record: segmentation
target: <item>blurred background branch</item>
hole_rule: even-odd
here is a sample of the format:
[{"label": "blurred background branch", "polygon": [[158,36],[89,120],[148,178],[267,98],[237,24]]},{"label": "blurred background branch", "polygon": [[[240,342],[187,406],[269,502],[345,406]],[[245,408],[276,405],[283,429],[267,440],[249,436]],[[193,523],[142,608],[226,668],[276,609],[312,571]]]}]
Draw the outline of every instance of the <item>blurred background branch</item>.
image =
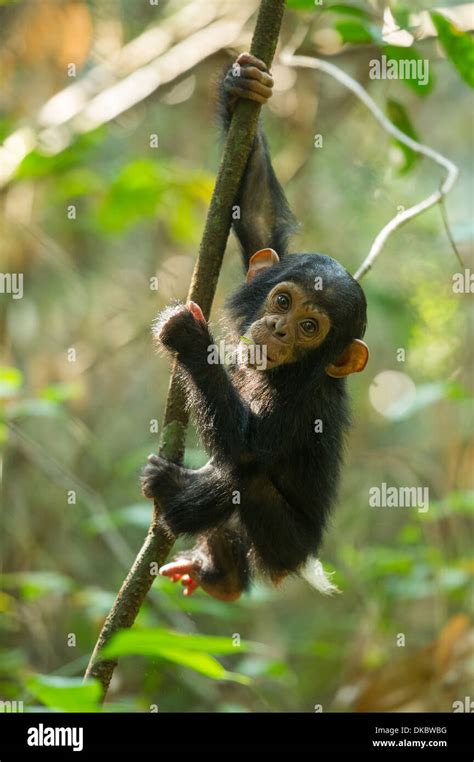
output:
[{"label": "blurred background branch", "polygon": [[449,193],[457,179],[459,171],[456,165],[438,152],[428,146],[421,144],[403,132],[389,120],[362,86],[351,77],[334,65],[320,59],[301,56],[295,56],[290,52],[285,52],[282,56],[282,60],[287,66],[304,67],[324,71],[353,92],[356,96],[369,110],[384,130],[415,153],[428,157],[446,170],[447,175],[437,191],[408,209],[401,211],[386,224],[376,237],[367,256],[354,275],[356,280],[360,280],[370,270],[390,235],[407,222],[441,201]]}]

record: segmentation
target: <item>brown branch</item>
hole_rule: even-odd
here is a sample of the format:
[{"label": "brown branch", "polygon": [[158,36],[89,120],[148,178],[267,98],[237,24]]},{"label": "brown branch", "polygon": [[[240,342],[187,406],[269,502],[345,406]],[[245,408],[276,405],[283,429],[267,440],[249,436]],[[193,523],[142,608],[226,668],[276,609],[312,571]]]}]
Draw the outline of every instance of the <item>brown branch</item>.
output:
[{"label": "brown branch", "polygon": [[465,269],[465,263],[464,263],[460,252],[457,246],[452,233],[450,227],[445,204],[444,196],[442,196],[439,201],[439,205],[443,224],[446,234],[453,251],[459,262],[462,268]]},{"label": "brown branch", "polygon": [[[194,271],[188,297],[200,305],[205,316],[209,317],[231,224],[232,209],[256,133],[260,108],[258,104],[248,101],[240,101],[236,108],[228,134],[208,214],[198,257]],[[120,590],[103,626],[86,672],[85,677],[96,677],[102,685],[104,698],[117,662],[109,660],[101,662],[100,653],[102,648],[118,630],[132,626],[143,602],[155,578],[157,569],[165,560],[174,542],[161,523],[159,505],[155,504],[151,525],[144,543]],[[185,408],[185,399],[174,367],[172,374],[168,395],[160,453],[175,462],[181,462],[184,452],[185,436],[188,418]],[[284,0],[262,0],[251,47],[252,54],[260,58],[270,67],[275,53],[285,6]]]}]

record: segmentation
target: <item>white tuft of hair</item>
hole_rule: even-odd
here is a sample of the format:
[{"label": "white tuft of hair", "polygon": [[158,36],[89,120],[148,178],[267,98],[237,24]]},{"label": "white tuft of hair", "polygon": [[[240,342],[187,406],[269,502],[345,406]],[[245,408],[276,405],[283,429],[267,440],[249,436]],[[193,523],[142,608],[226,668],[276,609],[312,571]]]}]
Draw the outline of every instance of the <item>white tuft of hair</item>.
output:
[{"label": "white tuft of hair", "polygon": [[332,595],[335,593],[340,593],[341,591],[336,585],[332,583],[330,578],[334,572],[330,573],[325,572],[322,564],[318,559],[311,557],[302,569],[300,573],[303,578],[314,588],[323,595]]}]

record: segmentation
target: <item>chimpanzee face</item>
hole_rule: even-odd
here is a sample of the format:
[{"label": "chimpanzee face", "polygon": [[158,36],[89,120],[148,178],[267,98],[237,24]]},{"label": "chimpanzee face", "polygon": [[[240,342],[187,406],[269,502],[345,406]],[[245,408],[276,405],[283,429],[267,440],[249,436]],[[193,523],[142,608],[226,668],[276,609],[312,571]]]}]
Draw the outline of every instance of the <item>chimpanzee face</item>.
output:
[{"label": "chimpanzee face", "polygon": [[[281,262],[273,249],[263,249],[250,258],[244,299],[248,318],[243,327],[243,341],[259,346],[265,359],[257,369],[268,371],[280,366],[299,362],[312,351],[316,362],[322,363],[325,358],[323,367],[330,376],[339,377],[363,370],[368,360],[368,348],[360,338],[365,330],[366,314],[365,298],[360,287],[338,262],[322,255],[290,255]],[[234,302],[234,312],[240,301],[239,295]]]},{"label": "chimpanzee face", "polygon": [[266,370],[270,370],[280,365],[296,362],[308,351],[321,345],[330,329],[330,319],[324,311],[318,308],[302,287],[291,281],[283,281],[272,288],[263,305],[263,314],[253,322],[244,337],[265,348],[266,360]]}]

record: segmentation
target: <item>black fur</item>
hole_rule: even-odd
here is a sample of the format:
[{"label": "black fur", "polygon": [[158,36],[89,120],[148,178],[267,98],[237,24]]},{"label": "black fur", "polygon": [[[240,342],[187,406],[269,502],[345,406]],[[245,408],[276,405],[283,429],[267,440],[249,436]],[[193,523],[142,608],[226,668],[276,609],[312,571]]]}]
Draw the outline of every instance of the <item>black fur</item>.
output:
[{"label": "black fur", "polygon": [[[298,224],[275,173],[270,159],[268,145],[261,123],[259,123],[258,130],[235,203],[240,207],[240,220],[233,220],[233,228],[241,248],[245,270],[247,270],[249,259],[257,250],[268,247],[275,249],[281,257],[287,253],[290,236],[297,230]],[[219,88],[218,115],[224,132],[229,128],[231,118],[225,84],[227,80],[223,78]]]},{"label": "black fur", "polygon": [[[336,501],[345,433],[350,421],[345,379],[328,377],[324,368],[336,360],[353,339],[363,337],[366,323],[366,301],[361,288],[336,260],[320,254],[286,254],[287,242],[295,221],[272,168],[266,143],[260,129],[237,200],[242,210],[242,220],[234,226],[241,245],[245,263],[258,248],[276,248],[282,260],[239,288],[227,302],[233,334],[228,338],[235,343],[259,314],[267,294],[278,283],[289,279],[305,289],[309,297],[331,317],[331,328],[323,344],[297,361],[263,372],[248,367],[209,365],[207,349],[214,341],[207,326],[197,321],[185,306],[177,306],[158,321],[155,335],[158,343],[177,356],[186,387],[188,404],[195,416],[198,432],[213,459],[199,471],[178,468],[161,459],[159,465],[147,466],[143,481],[145,494],[159,498],[172,533],[198,535],[198,543],[191,555],[196,561],[196,572],[202,581],[233,579],[234,590],[245,590],[253,570],[259,569],[275,579],[282,574],[297,572],[309,557],[317,553],[331,509]],[[316,277],[322,277],[323,290],[314,290]],[[315,433],[315,421],[322,421],[322,433]]]}]

